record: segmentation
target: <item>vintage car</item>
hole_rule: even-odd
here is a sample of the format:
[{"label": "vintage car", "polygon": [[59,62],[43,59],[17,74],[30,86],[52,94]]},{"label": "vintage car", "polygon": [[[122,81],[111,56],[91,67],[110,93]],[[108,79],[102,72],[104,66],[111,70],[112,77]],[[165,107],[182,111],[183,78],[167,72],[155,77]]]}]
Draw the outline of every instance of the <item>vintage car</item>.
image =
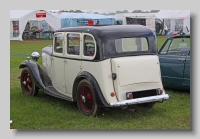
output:
[{"label": "vintage car", "polygon": [[157,42],[155,34],[150,28],[140,25],[123,25],[119,26],[115,25],[110,26],[84,26],[63,28],[55,31],[52,46],[47,46],[42,49],[42,65],[40,66],[37,62],[40,55],[38,52],[33,52],[31,56],[33,60],[29,58],[21,63],[19,67],[22,71],[20,77],[22,92],[27,95],[34,96],[38,94],[38,89],[42,89],[46,93],[53,96],[73,102],[77,102],[80,111],[87,115],[97,115],[101,108],[116,107],[126,108],[130,105],[139,104],[147,107],[151,107],[157,102],[162,102],[170,98],[170,95],[166,93],[163,87],[161,78],[159,58],[157,48]]},{"label": "vintage car", "polygon": [[190,36],[188,35],[178,35],[180,36],[169,37],[164,43],[159,51],[159,57],[161,69],[162,82],[163,82],[164,87],[169,88],[179,89],[190,90]]}]

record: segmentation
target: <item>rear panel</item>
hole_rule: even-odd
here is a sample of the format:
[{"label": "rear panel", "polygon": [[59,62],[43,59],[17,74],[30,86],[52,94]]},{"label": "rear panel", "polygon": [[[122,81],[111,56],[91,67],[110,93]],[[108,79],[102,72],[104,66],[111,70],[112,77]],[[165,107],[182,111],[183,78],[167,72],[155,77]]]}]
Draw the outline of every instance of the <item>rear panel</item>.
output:
[{"label": "rear panel", "polygon": [[160,67],[159,60],[157,55],[141,55],[143,56],[124,57],[118,58],[114,58],[111,60],[112,64],[112,72],[116,74],[117,78],[114,81],[114,87],[119,101],[125,100],[126,99],[126,95],[124,95],[128,92],[146,91],[147,94],[149,92],[150,97],[152,94],[152,90],[156,91],[156,89],[161,88],[162,88],[162,85],[160,73]]}]

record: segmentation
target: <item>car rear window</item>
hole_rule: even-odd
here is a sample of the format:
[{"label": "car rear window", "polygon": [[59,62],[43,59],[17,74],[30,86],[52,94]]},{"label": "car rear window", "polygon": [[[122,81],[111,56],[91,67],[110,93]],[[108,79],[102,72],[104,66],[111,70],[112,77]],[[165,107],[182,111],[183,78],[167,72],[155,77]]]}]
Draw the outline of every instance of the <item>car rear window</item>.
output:
[{"label": "car rear window", "polygon": [[136,37],[138,38],[134,37],[136,38],[120,38],[115,40],[115,44],[116,50],[118,53],[128,52],[141,51],[148,51],[148,42],[146,38],[144,37]]}]

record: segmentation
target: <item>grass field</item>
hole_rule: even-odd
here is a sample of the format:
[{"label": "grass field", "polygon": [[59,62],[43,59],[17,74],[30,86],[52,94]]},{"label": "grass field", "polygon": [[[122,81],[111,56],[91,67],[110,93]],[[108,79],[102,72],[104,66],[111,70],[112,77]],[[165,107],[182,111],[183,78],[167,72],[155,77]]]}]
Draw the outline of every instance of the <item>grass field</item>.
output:
[{"label": "grass field", "polygon": [[[97,117],[87,116],[83,115],[79,110],[76,103],[69,102],[61,99],[55,98],[46,94],[41,90],[40,91],[37,97],[33,97],[25,96],[21,91],[19,79],[16,78],[20,75],[21,71],[19,68],[19,64],[29,56],[33,51],[37,51],[41,53],[41,49],[45,46],[51,44],[53,40],[25,40],[23,41],[10,41],[10,119],[14,121],[13,129],[59,129],[78,130],[82,129],[87,130],[104,130],[108,129],[113,130],[133,130],[140,129],[138,130],[146,129],[155,130],[159,129],[168,130],[187,130],[191,129],[190,100],[190,92],[177,90],[166,90],[167,93],[171,95],[170,99],[162,103],[157,103],[152,109],[148,109],[132,106],[132,107],[136,109],[136,112],[125,111],[118,108],[114,108],[107,110],[103,110],[101,115]],[[158,49],[167,37],[158,37]],[[38,63],[41,64],[41,58]]]}]

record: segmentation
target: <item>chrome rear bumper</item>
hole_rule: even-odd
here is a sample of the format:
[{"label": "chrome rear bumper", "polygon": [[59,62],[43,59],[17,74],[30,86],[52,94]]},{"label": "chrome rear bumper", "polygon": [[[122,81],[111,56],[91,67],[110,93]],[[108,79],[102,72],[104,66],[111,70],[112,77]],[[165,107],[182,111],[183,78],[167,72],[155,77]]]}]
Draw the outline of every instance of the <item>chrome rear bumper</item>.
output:
[{"label": "chrome rear bumper", "polygon": [[140,98],[127,100],[122,101],[118,102],[110,103],[111,106],[121,106],[134,104],[138,104],[152,102],[157,102],[166,100],[170,98],[170,95],[169,94],[166,94],[162,95],[152,96]]}]

